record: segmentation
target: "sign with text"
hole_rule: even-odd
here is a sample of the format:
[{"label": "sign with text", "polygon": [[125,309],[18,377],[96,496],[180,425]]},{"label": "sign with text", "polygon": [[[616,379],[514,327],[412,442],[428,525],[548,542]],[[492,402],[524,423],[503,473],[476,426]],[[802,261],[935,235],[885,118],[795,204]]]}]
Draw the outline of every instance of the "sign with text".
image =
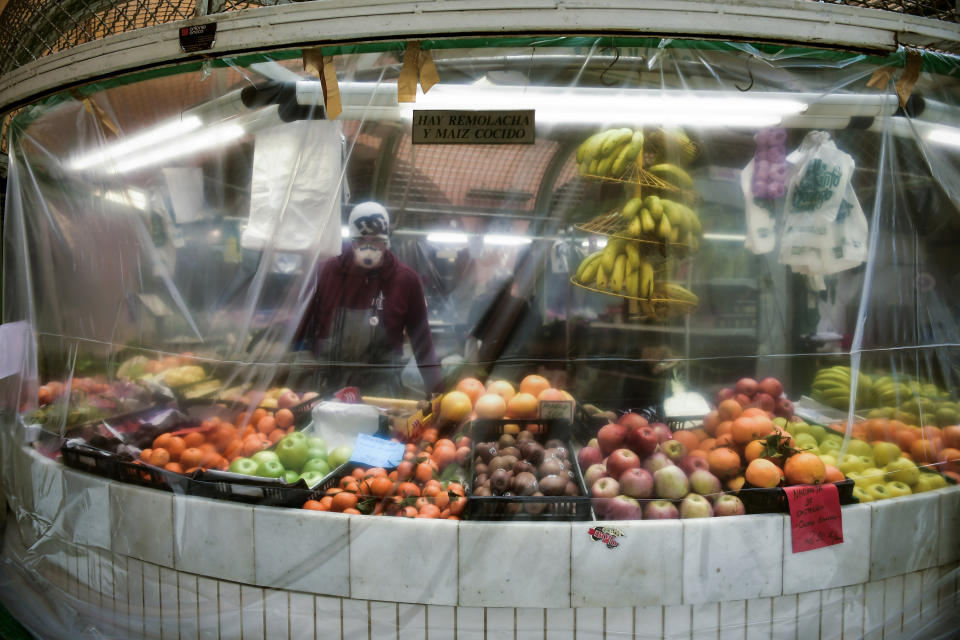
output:
[{"label": "sign with text", "polygon": [[545,419],[572,420],[574,407],[573,402],[569,401],[547,401],[545,400],[540,402],[539,417]]},{"label": "sign with text", "polygon": [[364,434],[358,434],[351,454],[350,461],[375,467],[382,467],[386,469],[396,468],[402,460],[405,450],[404,444]]},{"label": "sign with text", "polygon": [[414,110],[412,126],[412,144],[533,144],[535,140],[535,123],[534,110],[493,110],[489,111],[441,110]]},{"label": "sign with text", "polygon": [[196,25],[181,27],[179,31],[179,40],[181,49],[187,53],[211,49],[214,45],[217,27],[217,22],[211,22]]},{"label": "sign with text", "polygon": [[335,399],[341,402],[351,404],[359,404],[361,401],[361,396],[358,388],[350,386],[339,390],[333,394]]},{"label": "sign with text", "polygon": [[831,483],[820,485],[801,485],[784,487],[790,508],[791,524],[792,552],[797,553],[842,543],[843,539],[842,517],[837,486]]}]

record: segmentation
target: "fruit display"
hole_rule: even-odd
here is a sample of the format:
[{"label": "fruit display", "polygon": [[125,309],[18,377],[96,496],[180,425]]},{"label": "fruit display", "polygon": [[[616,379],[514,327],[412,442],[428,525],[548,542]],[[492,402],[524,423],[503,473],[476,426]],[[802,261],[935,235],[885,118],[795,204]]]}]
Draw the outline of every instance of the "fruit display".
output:
[{"label": "fruit display", "polygon": [[[574,401],[573,397],[565,391],[552,387],[550,381],[540,375],[532,374],[523,378],[518,386],[506,380],[491,380],[485,386],[479,379],[468,377],[460,380],[454,389],[443,395],[440,401],[438,418],[441,426],[459,425],[476,418],[487,419],[511,418],[516,419],[534,419],[540,416],[540,403],[546,401]],[[514,425],[511,429],[515,435],[520,429]]]},{"label": "fruit display", "polygon": [[[142,355],[133,356],[127,359],[117,368],[116,377],[122,380],[138,380],[146,378],[152,378],[169,370],[189,365],[195,363],[194,353],[186,352],[178,355],[169,355],[153,358]],[[175,379],[178,374],[174,374]]]},{"label": "fruit display", "polygon": [[642,158],[644,139],[643,131],[627,128],[614,128],[595,134],[586,139],[577,149],[576,156],[580,175],[616,178],[622,176],[628,168]]},{"label": "fruit display", "polygon": [[25,420],[56,430],[63,426],[67,428],[97,420],[128,413],[149,407],[152,399],[148,390],[141,385],[133,382],[121,380],[109,381],[100,377],[76,377],[66,383],[59,381],[49,381],[38,388],[38,408],[25,413]]},{"label": "fruit display", "polygon": [[472,441],[469,436],[460,436],[455,439],[441,438],[435,428],[427,428],[419,444],[407,444],[403,459],[395,469],[357,465],[345,470],[342,476],[335,478],[321,498],[308,500],[302,505],[302,509],[366,515],[459,520],[464,513],[467,503],[464,479]]},{"label": "fruit display", "polygon": [[325,441],[321,438],[307,435],[299,431],[293,431],[283,436],[272,449],[262,449],[254,453],[249,457],[240,456],[233,459],[227,470],[233,473],[268,478],[280,478],[290,485],[302,479],[310,488],[318,485],[331,472],[331,464],[343,464],[350,456],[349,450],[333,450],[328,453]]},{"label": "fruit display", "polygon": [[861,370],[857,378],[857,392],[851,395],[852,373],[849,366],[835,366],[818,370],[812,385],[811,398],[833,408],[847,410],[853,399],[855,409],[870,409],[865,417],[895,419],[911,424],[946,426],[960,422],[960,405],[952,400],[951,394],[934,384],[903,375],[869,374]]},{"label": "fruit display", "polygon": [[[788,419],[792,418],[794,414],[793,404],[785,394],[783,384],[777,379],[773,377],[766,377],[759,381],[748,377],[743,377],[732,387],[724,387],[716,395],[715,402],[718,407],[726,400],[732,399],[738,404],[741,410],[752,407],[756,407],[780,417]],[[712,420],[716,420],[716,412],[708,416]]]}]

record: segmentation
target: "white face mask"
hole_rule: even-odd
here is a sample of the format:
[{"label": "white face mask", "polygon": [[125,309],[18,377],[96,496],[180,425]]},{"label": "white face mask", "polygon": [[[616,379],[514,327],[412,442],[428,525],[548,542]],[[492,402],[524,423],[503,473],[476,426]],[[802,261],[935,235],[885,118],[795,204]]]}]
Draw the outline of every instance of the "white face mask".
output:
[{"label": "white face mask", "polygon": [[382,262],[384,253],[383,249],[370,245],[359,245],[354,248],[354,259],[356,264],[361,267],[370,269],[379,266]]}]

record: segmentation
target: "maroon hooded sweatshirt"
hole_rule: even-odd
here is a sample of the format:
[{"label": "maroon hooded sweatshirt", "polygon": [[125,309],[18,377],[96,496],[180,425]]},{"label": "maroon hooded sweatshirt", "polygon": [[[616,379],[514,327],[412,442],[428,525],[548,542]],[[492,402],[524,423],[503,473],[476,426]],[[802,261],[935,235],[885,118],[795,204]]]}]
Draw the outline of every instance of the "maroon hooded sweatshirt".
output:
[{"label": "maroon hooded sweatshirt", "polygon": [[316,286],[294,338],[294,344],[303,344],[317,354],[319,341],[328,338],[337,308],[341,304],[348,309],[364,310],[370,308],[377,293],[382,289],[384,295],[383,328],[389,343],[398,357],[402,354],[404,332],[408,336],[428,393],[442,391],[442,379],[429,325],[423,288],[419,277],[411,268],[399,261],[391,251],[385,251],[382,265],[374,269],[364,269],[354,264],[353,247],[348,247],[343,254],[320,263],[317,270]]}]

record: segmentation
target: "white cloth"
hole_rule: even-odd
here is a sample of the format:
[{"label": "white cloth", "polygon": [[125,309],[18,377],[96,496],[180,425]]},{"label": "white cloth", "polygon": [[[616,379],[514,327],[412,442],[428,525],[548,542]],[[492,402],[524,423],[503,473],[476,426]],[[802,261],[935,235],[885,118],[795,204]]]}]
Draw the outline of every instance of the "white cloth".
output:
[{"label": "white cloth", "polygon": [[241,247],[248,249],[261,250],[269,246],[281,252],[317,251],[320,258],[339,255],[341,247],[341,217],[340,184],[342,169],[342,136],[340,122],[325,120],[305,120],[278,125],[256,133],[250,196],[250,217],[241,237]]}]

